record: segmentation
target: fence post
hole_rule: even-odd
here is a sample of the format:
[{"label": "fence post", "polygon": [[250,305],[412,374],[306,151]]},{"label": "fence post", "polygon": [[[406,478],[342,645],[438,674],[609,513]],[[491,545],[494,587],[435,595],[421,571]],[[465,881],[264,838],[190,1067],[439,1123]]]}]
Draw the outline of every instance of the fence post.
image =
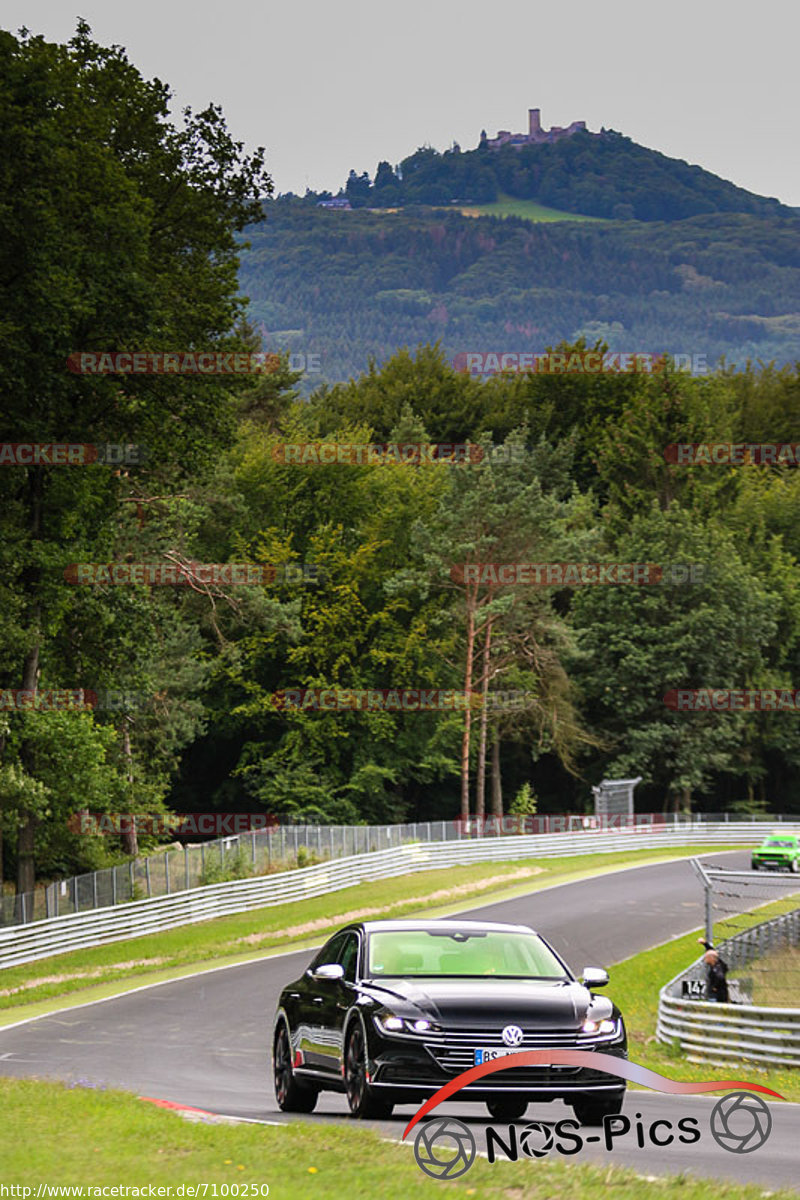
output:
[{"label": "fence post", "polygon": [[170,883],[169,860],[171,852],[168,851],[163,854],[165,866],[165,878],[166,894],[170,895]]},{"label": "fence post", "polygon": [[712,891],[710,881],[704,880],[705,900],[705,912],[706,940],[713,945],[713,912]]},{"label": "fence post", "polygon": [[188,845],[184,845],[184,855],[185,877],[185,889],[188,890],[190,885],[189,868],[189,852]]},{"label": "fence post", "polygon": [[116,867],[112,867],[111,870],[112,894],[112,905],[117,905],[117,894],[116,871]]},{"label": "fence post", "polygon": [[74,875],[73,880],[73,911],[77,913],[79,911],[78,902],[78,877]]},{"label": "fence post", "polygon": [[147,889],[147,895],[149,899],[152,894],[150,870],[150,858],[148,855],[145,859],[145,869]]},{"label": "fence post", "polygon": [[256,835],[254,830],[251,834],[252,865],[254,872],[256,867]]},{"label": "fence post", "polygon": [[97,871],[92,872],[93,898],[93,904],[94,908],[98,908],[97,895]]},{"label": "fence post", "polygon": [[134,897],[135,878],[134,873],[134,859],[131,859],[129,863],[130,898],[132,901]]}]

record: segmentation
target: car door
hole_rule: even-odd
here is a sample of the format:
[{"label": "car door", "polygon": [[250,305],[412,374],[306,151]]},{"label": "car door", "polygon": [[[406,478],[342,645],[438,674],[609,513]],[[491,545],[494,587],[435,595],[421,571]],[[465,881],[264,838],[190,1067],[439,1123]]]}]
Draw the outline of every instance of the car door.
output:
[{"label": "car door", "polygon": [[324,989],[320,990],[324,998],[320,1017],[324,1030],[321,1042],[324,1048],[325,1069],[340,1077],[343,1058],[343,1028],[346,1015],[353,1003],[360,942],[357,932],[347,931],[337,949],[336,962],[343,968],[343,978],[324,981]]},{"label": "car door", "polygon": [[340,932],[328,941],[312,961],[303,977],[297,1034],[299,1047],[304,1065],[315,1070],[330,1070],[334,1051],[326,1043],[330,1035],[328,1031],[329,1018],[326,1014],[330,1011],[333,985],[338,981],[316,978],[315,973],[320,966],[337,963],[346,936]]}]

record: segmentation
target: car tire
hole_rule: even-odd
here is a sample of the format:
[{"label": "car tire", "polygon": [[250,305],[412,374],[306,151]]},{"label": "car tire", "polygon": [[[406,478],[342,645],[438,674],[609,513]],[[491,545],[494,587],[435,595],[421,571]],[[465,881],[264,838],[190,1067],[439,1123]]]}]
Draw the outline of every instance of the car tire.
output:
[{"label": "car tire", "polygon": [[751,861],[751,870],[756,871],[760,870],[759,869],[759,865],[756,861]]},{"label": "car tire", "polygon": [[318,1089],[303,1084],[296,1079],[292,1064],[291,1045],[288,1028],[282,1020],[276,1032],[273,1048],[273,1079],[275,1095],[279,1109],[284,1112],[297,1113],[311,1113],[315,1107],[318,1097]]},{"label": "car tire", "polygon": [[508,1123],[521,1119],[525,1114],[529,1101],[526,1097],[502,1096],[486,1101],[486,1107],[491,1117],[497,1121]]},{"label": "car tire", "polygon": [[793,873],[798,873],[799,866],[796,858],[791,860],[790,865],[790,871]]},{"label": "car tire", "polygon": [[346,1096],[351,1116],[358,1119],[376,1119],[390,1116],[394,1107],[392,1103],[377,1095],[367,1080],[367,1048],[364,1032],[360,1021],[356,1020],[349,1027],[345,1041],[344,1070]]},{"label": "car tire", "polygon": [[615,1116],[621,1114],[625,1093],[611,1098],[603,1098],[585,1097],[570,1103],[576,1118],[581,1125],[602,1125],[604,1116]]}]

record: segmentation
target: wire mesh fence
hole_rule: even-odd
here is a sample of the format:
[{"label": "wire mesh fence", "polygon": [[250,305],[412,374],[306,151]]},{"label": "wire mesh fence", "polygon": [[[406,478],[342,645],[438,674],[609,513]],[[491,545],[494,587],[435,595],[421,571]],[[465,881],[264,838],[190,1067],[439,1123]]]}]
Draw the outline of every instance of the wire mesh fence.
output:
[{"label": "wire mesh fence", "polygon": [[800,876],[790,871],[752,871],[734,872],[706,865],[697,872],[702,875],[706,896],[706,935],[729,966],[728,982],[740,1003],[769,1007],[797,1007],[800,994]]},{"label": "wire mesh fence", "polygon": [[[612,814],[605,819],[583,814],[543,814],[532,816],[434,821],[387,825],[278,825],[200,843],[169,848],[107,868],[51,883],[32,892],[0,895],[0,927],[18,925],[53,917],[169,894],[204,885],[307,866],[332,859],[394,848],[416,842],[433,842],[497,836],[563,833],[583,831],[630,832],[702,826],[721,821],[743,827],[754,825],[754,840],[762,836],[765,817],[736,817],[729,814]],[[795,818],[776,815],[766,819],[773,824],[791,822]]]}]

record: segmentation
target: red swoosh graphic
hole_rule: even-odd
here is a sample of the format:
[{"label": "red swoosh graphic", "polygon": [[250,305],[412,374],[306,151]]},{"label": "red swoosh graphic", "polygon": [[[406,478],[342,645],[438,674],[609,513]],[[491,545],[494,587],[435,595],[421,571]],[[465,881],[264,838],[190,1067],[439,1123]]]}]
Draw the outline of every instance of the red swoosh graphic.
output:
[{"label": "red swoosh graphic", "polygon": [[782,1095],[764,1086],[740,1080],[726,1080],[683,1083],[661,1075],[639,1064],[611,1055],[595,1051],[542,1050],[518,1052],[474,1067],[460,1074],[446,1084],[425,1102],[410,1121],[403,1134],[403,1141],[416,1123],[441,1103],[470,1083],[497,1071],[519,1066],[536,1065],[566,1065],[592,1068],[668,1094],[687,1095],[732,1089],[754,1091],[784,1099]]}]

